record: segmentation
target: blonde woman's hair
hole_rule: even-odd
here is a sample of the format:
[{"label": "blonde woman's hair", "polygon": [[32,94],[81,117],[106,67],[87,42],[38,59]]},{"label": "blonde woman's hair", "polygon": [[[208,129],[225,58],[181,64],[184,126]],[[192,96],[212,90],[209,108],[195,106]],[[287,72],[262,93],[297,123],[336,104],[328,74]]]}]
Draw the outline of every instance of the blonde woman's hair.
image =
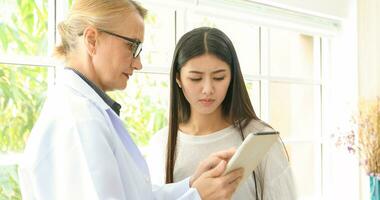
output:
[{"label": "blonde woman's hair", "polygon": [[137,11],[141,17],[145,18],[148,11],[136,2],[132,0],[75,0],[69,13],[66,19],[58,24],[57,28],[61,37],[61,43],[55,47],[54,55],[67,61],[67,57],[70,52],[74,49],[77,42],[78,37],[82,34],[86,27],[91,26],[99,29],[112,31],[115,27],[115,23],[120,20],[124,16],[126,11],[131,12]]}]

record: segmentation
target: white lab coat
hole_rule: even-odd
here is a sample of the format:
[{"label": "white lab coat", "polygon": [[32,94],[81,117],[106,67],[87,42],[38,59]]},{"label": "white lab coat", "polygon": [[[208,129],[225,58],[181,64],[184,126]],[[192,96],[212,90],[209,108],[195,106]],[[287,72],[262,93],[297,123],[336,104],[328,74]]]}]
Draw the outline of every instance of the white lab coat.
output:
[{"label": "white lab coat", "polygon": [[110,117],[111,113],[119,120],[117,116],[89,85],[71,70],[63,70],[54,89],[48,96],[40,116],[34,127],[30,136],[24,153],[24,157],[19,168],[20,185],[23,198],[27,200],[52,200],[56,199],[69,200],[86,200],[137,199],[141,200],[148,199],[200,199],[198,192],[193,188],[189,188],[189,179],[184,180],[177,184],[172,184],[159,187],[152,187],[149,175],[143,172],[136,163],[131,154],[121,140],[116,131],[119,131]]}]

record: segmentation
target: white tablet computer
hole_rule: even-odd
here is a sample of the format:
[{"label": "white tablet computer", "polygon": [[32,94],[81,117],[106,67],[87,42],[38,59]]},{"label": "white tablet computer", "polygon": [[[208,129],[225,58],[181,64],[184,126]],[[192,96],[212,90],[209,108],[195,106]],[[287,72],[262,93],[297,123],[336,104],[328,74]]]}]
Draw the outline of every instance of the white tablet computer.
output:
[{"label": "white tablet computer", "polygon": [[275,143],[278,138],[279,134],[278,132],[261,132],[257,133],[252,133],[248,135],[232,157],[227,164],[226,171],[225,169],[224,175],[235,169],[240,168],[244,168],[244,174],[241,182],[245,181],[247,177],[251,176],[253,171],[258,165],[269,150],[271,146]]}]

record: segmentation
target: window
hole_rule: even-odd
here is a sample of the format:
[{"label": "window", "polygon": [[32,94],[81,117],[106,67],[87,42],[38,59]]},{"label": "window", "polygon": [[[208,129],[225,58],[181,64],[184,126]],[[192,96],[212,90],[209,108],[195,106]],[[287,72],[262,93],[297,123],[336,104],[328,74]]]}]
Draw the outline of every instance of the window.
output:
[{"label": "window", "polygon": [[157,68],[167,68],[166,73],[170,67],[170,66],[175,44],[175,14],[174,10],[163,6],[151,6],[148,2],[146,7],[144,3],[144,5],[149,11],[147,16],[145,20],[145,34],[144,43],[141,60],[144,68],[156,68],[155,71],[157,71]]},{"label": "window", "polygon": [[0,106],[2,111],[0,117],[0,199],[8,199],[19,198],[20,192],[18,188],[17,161],[19,153],[23,151],[26,140],[38,116],[45,98],[48,87],[48,80],[50,68],[46,66],[33,65],[33,58],[38,56],[42,57],[48,55],[48,23],[47,0],[41,0],[37,1],[0,1],[0,12],[2,13],[0,31]]},{"label": "window", "polygon": [[269,62],[268,70],[270,79],[267,89],[269,92],[269,103],[268,107],[269,111],[269,123],[280,132],[285,141],[294,175],[297,191],[301,199],[309,199],[321,196],[322,192],[321,188],[322,178],[321,168],[322,164],[321,144],[322,138],[322,126],[321,121],[322,111],[321,107],[322,103],[321,96],[322,96],[321,69],[319,52],[322,51],[319,37],[295,32],[273,29],[268,29],[269,41]]},{"label": "window", "polygon": [[12,151],[15,152],[20,152],[24,149],[25,141],[34,124],[37,119],[43,104],[47,90],[47,84],[48,68],[45,67],[14,65],[0,65],[0,90],[1,94],[0,99],[0,106],[3,111],[0,120],[7,123],[0,123],[0,128],[2,132],[0,140],[0,147],[2,152]]},{"label": "window", "polygon": [[48,15],[47,8],[48,0],[39,0],[35,1],[1,1],[1,6],[0,10],[2,15],[0,30],[1,34],[0,40],[1,44],[0,50],[0,54],[15,55],[42,56],[48,56],[48,50],[47,48],[48,44],[47,34],[48,22]]},{"label": "window", "polygon": [[147,73],[135,73],[128,82],[128,85],[125,91],[121,91],[111,92],[110,94],[116,101],[122,105],[121,116],[130,134],[139,147],[143,147],[147,145],[151,136],[162,128],[167,125],[167,121],[169,102],[168,104],[169,96],[169,76],[167,75]]},{"label": "window", "polygon": [[318,38],[310,35],[306,35],[301,33],[281,30],[275,29],[271,29],[269,32],[270,76],[275,76],[295,78],[307,79],[311,80],[320,78],[320,67],[314,65],[319,63],[318,60],[319,58],[314,54],[318,53],[318,48],[319,44],[314,44],[319,42]]},{"label": "window", "polygon": [[[169,71],[175,44],[182,34],[196,27],[209,26],[220,28],[230,37],[236,49],[249,94],[257,115],[280,131],[288,151],[300,199],[310,199],[323,197],[326,180],[324,170],[328,161],[325,157],[329,152],[322,141],[324,117],[322,109],[324,90],[323,71],[329,63],[323,55],[330,58],[330,53],[324,45],[331,39],[319,33],[325,29],[329,33],[325,20],[319,27],[318,22],[312,21],[309,25],[295,28],[294,24],[279,25],[282,17],[289,21],[289,15],[285,12],[271,9],[259,4],[252,6],[255,13],[244,7],[255,3],[233,5],[225,2],[217,5],[218,11],[208,12],[213,1],[204,1],[193,4],[184,2],[174,3],[155,2],[142,0],[142,5],[146,6],[150,11],[145,21],[146,29],[142,56],[143,70],[133,75],[125,91],[110,92],[111,96],[122,105],[121,117],[133,138],[143,150],[151,136],[157,131],[167,125],[169,93]],[[54,85],[57,66],[49,57],[54,43],[55,34],[54,27],[65,15],[57,8],[68,7],[72,1],[38,0],[24,0],[22,1],[0,1],[0,10],[2,14],[0,32],[0,107],[3,112],[0,116],[0,199],[19,198],[20,192],[18,186],[17,168],[18,156],[22,153],[28,136],[39,114],[49,87]],[[302,17],[294,17],[294,23],[298,23]],[[264,18],[259,12],[265,12]],[[312,32],[318,27],[318,32]]]}]

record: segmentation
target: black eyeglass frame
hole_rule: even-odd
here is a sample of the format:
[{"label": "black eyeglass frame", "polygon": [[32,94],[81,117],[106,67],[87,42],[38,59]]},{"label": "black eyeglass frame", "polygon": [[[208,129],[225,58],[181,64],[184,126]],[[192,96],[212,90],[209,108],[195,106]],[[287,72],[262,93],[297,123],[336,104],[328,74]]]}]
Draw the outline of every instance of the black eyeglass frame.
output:
[{"label": "black eyeglass frame", "polygon": [[103,30],[99,30],[99,31],[104,32],[113,36],[123,39],[132,45],[132,52],[133,58],[137,58],[140,54],[142,50],[142,42],[138,40],[134,39],[124,36],[111,32]]}]

